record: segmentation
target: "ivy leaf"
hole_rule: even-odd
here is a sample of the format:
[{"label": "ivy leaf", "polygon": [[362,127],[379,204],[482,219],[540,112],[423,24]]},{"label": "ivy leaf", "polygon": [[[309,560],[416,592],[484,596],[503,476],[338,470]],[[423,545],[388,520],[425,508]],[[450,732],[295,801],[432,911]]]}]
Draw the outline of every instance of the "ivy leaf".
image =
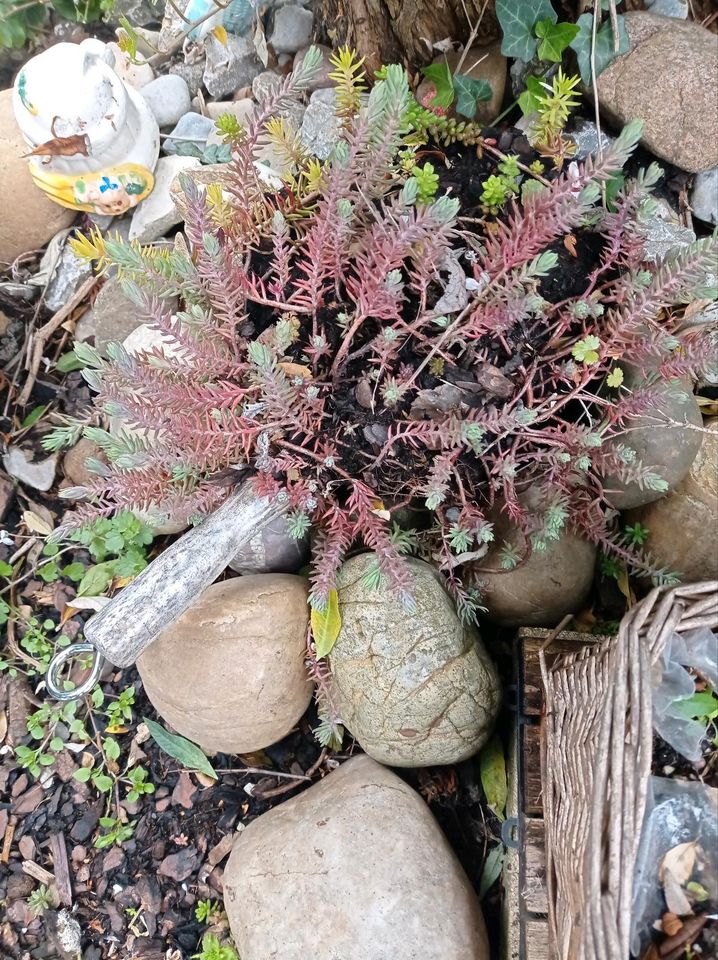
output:
[{"label": "ivy leaf", "polygon": [[[597,76],[619,55],[628,52],[630,45],[623,15],[618,17],[618,25],[619,47],[617,52],[614,51],[614,41],[612,29],[609,20],[602,24],[597,31],[596,40],[595,60]],[[590,85],[592,76],[591,61],[592,26],[593,13],[585,13],[578,18],[577,23],[580,31],[571,42],[570,47],[576,52],[578,64],[582,80],[585,85]]]},{"label": "ivy leaf", "polygon": [[527,62],[531,60],[538,45],[538,41],[534,34],[534,27],[537,22],[547,20],[555,24],[558,16],[549,0],[496,0],[495,8],[503,33],[501,52],[504,56],[510,56]]},{"label": "ivy leaf", "polygon": [[499,737],[494,735],[482,749],[479,760],[481,781],[488,805],[499,819],[503,820],[508,793],[507,779],[503,747]]},{"label": "ivy leaf", "polygon": [[580,28],[577,24],[567,23],[554,23],[549,18],[538,22],[535,26],[536,36],[541,39],[538,49],[538,59],[561,63],[563,51],[568,48],[571,42],[580,33]]},{"label": "ivy leaf", "polygon": [[426,79],[430,80],[434,85],[436,92],[430,104],[430,107],[440,107],[444,109],[448,108],[454,100],[454,87],[451,72],[447,63],[444,59],[443,61],[422,68],[422,72]]},{"label": "ivy leaf", "polygon": [[538,112],[541,105],[539,98],[546,95],[546,91],[539,77],[531,75],[527,78],[526,84],[526,88],[518,98],[518,104],[524,116]]},{"label": "ivy leaf", "polygon": [[457,97],[456,104],[457,113],[471,120],[475,117],[478,101],[489,101],[492,96],[492,89],[490,83],[485,79],[478,79],[462,74],[455,74],[453,78],[454,89]]},{"label": "ivy leaf", "polygon": [[315,643],[317,659],[324,657],[332,650],[340,631],[342,623],[339,608],[337,589],[332,589],[329,593],[328,601],[324,610],[319,610],[312,607],[311,612],[311,625]]},{"label": "ivy leaf", "polygon": [[202,750],[195,744],[180,735],[172,734],[159,724],[146,717],[142,719],[147,726],[152,737],[160,748],[170,756],[177,760],[187,769],[201,772],[212,779],[218,780],[217,774]]}]

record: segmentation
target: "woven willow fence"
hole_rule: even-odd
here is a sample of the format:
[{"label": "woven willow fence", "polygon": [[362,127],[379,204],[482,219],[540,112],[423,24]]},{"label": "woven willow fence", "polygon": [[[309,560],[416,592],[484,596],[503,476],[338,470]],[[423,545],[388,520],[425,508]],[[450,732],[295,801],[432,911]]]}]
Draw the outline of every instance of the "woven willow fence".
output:
[{"label": "woven willow fence", "polygon": [[652,758],[652,672],[673,632],[684,633],[701,627],[718,628],[718,581],[655,590],[624,616],[617,636],[563,657],[549,668],[541,657],[546,709],[541,756],[550,930],[558,960],[627,960],[629,954],[632,884],[647,796]]}]

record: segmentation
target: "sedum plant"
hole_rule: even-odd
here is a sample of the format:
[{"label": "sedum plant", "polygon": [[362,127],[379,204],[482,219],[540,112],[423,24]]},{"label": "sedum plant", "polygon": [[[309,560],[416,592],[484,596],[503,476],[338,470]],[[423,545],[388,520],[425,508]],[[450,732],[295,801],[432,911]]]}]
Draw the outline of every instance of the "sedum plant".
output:
[{"label": "sedum plant", "polygon": [[[402,161],[412,99],[404,70],[392,65],[345,119],[343,138],[323,166],[303,156],[296,143],[291,184],[312,181],[299,203],[294,189],[271,190],[260,179],[252,159],[280,110],[306,87],[318,59],[313,51],[245,127],[226,131],[234,155],[222,190],[201,189],[185,178],[186,227],[170,253],[93,235],[75,244],[104,268],[114,263],[139,316],[173,345],[172,357],[157,348],[133,357],[116,343],[105,360],[84,344],[77,348],[101,410],[127,427],[93,435],[110,461],[93,463],[95,482],[68,494],[86,499],[78,508],[77,522],[131,507],[192,519],[219,504],[232,481],[253,474],[258,496],[287,491],[294,536],[313,535],[311,604],[321,611],[329,600],[338,566],[351,547],[360,542],[377,554],[377,572],[410,604],[412,579],[402,557],[407,541],[394,522],[397,507],[420,504],[429,516],[416,548],[441,567],[464,615],[472,615],[479,599],[472,585],[494,534],[493,518],[501,512],[527,535],[528,549],[539,549],[569,526],[600,544],[604,553],[651,571],[651,563],[615,529],[602,478],[609,475],[661,490],[663,482],[620,441],[629,419],[650,411],[665,383],[698,373],[707,354],[699,331],[677,332],[675,322],[656,318],[670,304],[687,302],[699,292],[715,251],[714,239],[702,240],[651,273],[642,269],[643,242],[634,216],[660,174],[656,166],[625,183],[610,213],[600,206],[601,186],[621,169],[639,139],[640,124],[629,124],[598,162],[570,166],[549,185],[533,191],[484,233],[461,232],[458,201],[440,191],[429,197]],[[554,247],[572,231],[591,228],[601,237],[602,254],[578,295],[549,298],[549,277],[559,269]],[[622,357],[644,373],[644,385],[632,392],[620,383]],[[354,97],[356,73],[349,70],[340,103]],[[525,489],[538,489],[538,506],[527,506]],[[169,296],[180,295],[184,309],[173,315]],[[459,265],[459,292],[449,283]]]}]

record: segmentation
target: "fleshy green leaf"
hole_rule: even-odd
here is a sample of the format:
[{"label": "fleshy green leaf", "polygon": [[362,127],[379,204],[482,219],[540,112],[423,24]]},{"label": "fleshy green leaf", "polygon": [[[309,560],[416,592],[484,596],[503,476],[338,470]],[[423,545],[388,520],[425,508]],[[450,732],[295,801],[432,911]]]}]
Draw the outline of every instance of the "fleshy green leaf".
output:
[{"label": "fleshy green leaf", "polygon": [[481,781],[488,805],[499,819],[503,820],[508,793],[507,779],[503,747],[498,735],[494,735],[482,749],[479,760]]},{"label": "fleshy green leaf", "polygon": [[461,74],[455,74],[453,78],[454,89],[457,97],[456,104],[457,113],[470,119],[475,117],[478,101],[489,101],[492,96],[492,89],[490,83],[484,79],[477,79]]},{"label": "fleshy green leaf", "polygon": [[538,21],[535,27],[536,36],[541,40],[538,49],[538,59],[561,63],[563,51],[568,48],[571,42],[580,33],[580,28],[577,24],[567,23],[554,23],[549,19]]},{"label": "fleshy green leaf", "polygon": [[83,767],[73,773],[73,778],[79,782],[84,783],[89,781],[92,771],[91,767]]},{"label": "fleshy green leaf", "polygon": [[479,898],[482,899],[500,876],[505,856],[505,848],[500,844],[493,847],[489,852],[484,863],[478,893]]},{"label": "fleshy green leaf", "polygon": [[[614,40],[611,25],[609,21],[604,22],[597,31],[596,40],[595,59],[597,76],[619,55],[628,52],[630,45],[623,15],[618,17],[618,25],[619,47],[617,53],[614,49]],[[578,18],[577,23],[580,31],[571,42],[570,47],[576,52],[578,64],[582,80],[585,85],[590,85],[592,76],[591,63],[592,25],[593,13],[585,13]]]},{"label": "fleshy green leaf", "polygon": [[205,755],[199,747],[182,736],[171,733],[159,724],[146,717],[142,719],[147,726],[151,735],[159,747],[169,755],[180,762],[187,769],[201,772],[213,779],[218,779],[216,772]]},{"label": "fleshy green leaf", "polygon": [[556,23],[557,14],[549,0],[496,0],[495,10],[503,32],[501,51],[503,55],[520,59],[526,62],[531,61],[539,42],[534,34],[534,28],[537,22],[547,20]]},{"label": "fleshy green leaf", "polygon": [[30,427],[36,423],[48,408],[49,404],[45,404],[36,407],[24,418],[21,424],[22,428],[26,428]]},{"label": "fleshy green leaf", "polygon": [[440,107],[444,109],[448,108],[454,100],[454,88],[452,76],[447,62],[443,60],[440,62],[422,68],[422,72],[426,79],[430,80],[434,85],[436,92],[430,104],[431,107]]},{"label": "fleshy green leaf", "polygon": [[312,607],[311,612],[311,623],[316,649],[316,654],[318,658],[324,657],[330,652],[334,645],[341,629],[341,617],[339,609],[338,595],[336,589],[332,589],[329,593],[328,601],[324,610],[319,610]]},{"label": "fleshy green leaf", "polygon": [[79,583],[77,592],[79,596],[96,596],[102,594],[110,583],[114,575],[114,561],[105,561],[107,562],[97,564],[89,568]]}]

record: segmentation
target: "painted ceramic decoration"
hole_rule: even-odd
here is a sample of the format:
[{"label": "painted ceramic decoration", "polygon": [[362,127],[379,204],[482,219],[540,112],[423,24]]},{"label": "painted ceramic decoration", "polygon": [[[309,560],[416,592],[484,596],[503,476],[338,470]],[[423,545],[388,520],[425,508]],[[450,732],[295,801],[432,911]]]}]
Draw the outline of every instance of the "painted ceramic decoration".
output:
[{"label": "painted ceramic decoration", "polygon": [[122,81],[115,72],[113,53],[102,41],[88,38],[80,44],[59,43],[30,60],[19,73],[13,91],[13,109],[20,129],[30,148],[28,155],[31,175],[38,187],[57,203],[68,208],[103,214],[118,215],[135,206],[151,192],[154,184],[153,172],[159,153],[159,130],[155,119],[139,92]]},{"label": "painted ceramic decoration", "polygon": [[[232,0],[229,4],[204,20],[188,36],[193,40],[203,39],[217,27],[222,26],[229,33],[243,35],[248,32],[252,24],[258,0]],[[206,17],[214,5],[213,0],[189,0],[184,10],[184,17],[191,22]],[[265,9],[273,4],[264,2],[261,6]]]}]

